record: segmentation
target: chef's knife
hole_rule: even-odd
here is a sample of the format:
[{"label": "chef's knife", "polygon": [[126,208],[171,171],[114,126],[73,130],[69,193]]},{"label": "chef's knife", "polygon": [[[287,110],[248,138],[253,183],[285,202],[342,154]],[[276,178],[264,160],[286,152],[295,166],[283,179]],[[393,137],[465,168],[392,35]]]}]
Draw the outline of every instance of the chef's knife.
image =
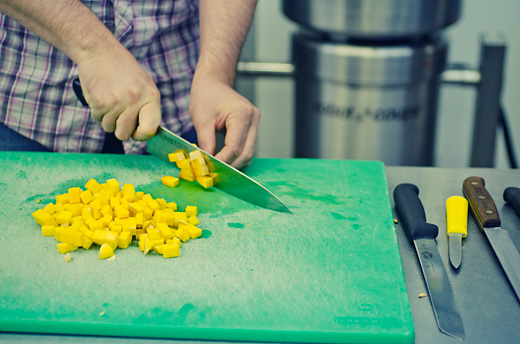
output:
[{"label": "chef's knife", "polygon": [[465,335],[462,319],[456,307],[454,296],[446,271],[437,247],[435,239],[438,234],[438,227],[433,224],[427,223],[423,206],[418,196],[419,190],[417,186],[412,184],[399,184],[394,191],[394,196],[397,212],[409,239],[414,242],[430,298],[435,317],[440,331],[446,334],[459,339],[464,339]]},{"label": "chef's knife", "polygon": [[504,200],[504,201],[512,205],[513,208],[516,212],[519,217],[520,215],[520,188],[516,187],[509,187],[504,190],[503,196]]},{"label": "chef's knife", "polygon": [[[205,159],[211,167],[213,173],[218,173],[218,182],[214,186],[225,192],[245,201],[262,207],[280,212],[292,213],[290,209],[277,197],[265,187],[240,171],[196,147],[186,140],[162,127],[159,127],[155,136],[147,141],[147,151],[151,154],[161,159],[169,162],[168,154],[180,149],[184,150],[188,153],[195,150],[200,150],[203,154]],[[83,105],[88,106],[83,94],[79,79],[75,79],[73,83],[73,89],[77,97]]]},{"label": "chef's knife", "polygon": [[182,138],[162,127],[159,127],[155,136],[147,141],[147,149],[149,153],[166,161],[169,161],[168,154],[180,149],[190,152],[196,150],[200,150],[203,154],[206,160],[209,160],[212,171],[218,174],[218,182],[214,186],[225,192],[245,201],[262,207],[280,212],[292,213],[290,210],[282,201],[263,186],[238,170],[203,151]]},{"label": "chef's knife", "polygon": [[493,249],[506,275],[509,280],[518,299],[520,300],[520,255],[506,230],[501,228],[501,221],[495,204],[491,196],[485,188],[485,182],[483,178],[479,177],[469,177],[463,183],[463,191],[469,202],[471,211],[476,221],[485,234]]},{"label": "chef's knife", "polygon": [[467,234],[468,201],[464,197],[458,196],[452,196],[447,199],[446,204],[447,230],[448,238],[449,256],[450,262],[455,269],[458,269],[461,263],[462,253],[462,238],[466,238]]}]

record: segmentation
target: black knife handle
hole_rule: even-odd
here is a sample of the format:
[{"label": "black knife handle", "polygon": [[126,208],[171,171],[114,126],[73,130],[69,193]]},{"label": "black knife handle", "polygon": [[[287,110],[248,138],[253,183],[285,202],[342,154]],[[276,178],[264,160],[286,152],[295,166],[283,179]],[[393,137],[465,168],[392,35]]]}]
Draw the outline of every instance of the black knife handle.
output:
[{"label": "black knife handle", "polygon": [[76,78],[73,82],[73,89],[79,101],[85,106],[89,106],[84,96],[81,86],[79,78]]},{"label": "black knife handle", "polygon": [[463,185],[463,192],[469,202],[471,211],[478,224],[481,228],[486,227],[500,227],[501,223],[500,217],[493,199],[485,187],[485,182],[483,178],[474,176],[464,180]]},{"label": "black knife handle", "polygon": [[504,190],[503,197],[504,201],[511,204],[513,208],[516,212],[519,217],[520,215],[520,188],[516,187],[509,187]]},{"label": "black knife handle", "polygon": [[424,238],[435,239],[438,234],[438,228],[436,225],[427,223],[424,208],[418,196],[419,194],[419,190],[417,186],[413,184],[405,184],[407,183],[398,185],[395,189],[393,193],[397,211],[398,214],[408,238],[412,241],[416,239]]}]

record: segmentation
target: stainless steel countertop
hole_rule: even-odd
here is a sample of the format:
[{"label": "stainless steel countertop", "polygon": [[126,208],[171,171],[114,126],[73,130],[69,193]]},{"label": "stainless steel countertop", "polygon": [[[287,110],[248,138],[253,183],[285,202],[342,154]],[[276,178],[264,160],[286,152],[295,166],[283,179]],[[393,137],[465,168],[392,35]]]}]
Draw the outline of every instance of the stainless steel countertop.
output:
[{"label": "stainless steel countertop", "polygon": [[[400,224],[396,224],[396,230],[415,329],[416,344],[437,343],[518,343],[520,336],[520,304],[506,278],[487,240],[480,231],[471,215],[468,220],[468,236],[463,241],[463,250],[462,263],[459,271],[454,271],[449,263],[446,231],[445,200],[454,195],[462,195],[462,181],[469,176],[479,176],[485,179],[486,187],[494,199],[502,221],[502,226],[507,229],[517,248],[520,248],[520,218],[509,205],[505,205],[502,196],[503,190],[510,185],[520,187],[520,170],[474,169],[457,169],[418,167],[386,167],[390,198],[395,216],[395,207],[392,194],[395,187],[401,183],[414,183],[420,188],[419,196],[423,203],[428,222],[438,225],[439,229],[437,244],[451,282],[457,305],[464,323],[466,337],[464,341],[449,337],[438,330],[428,296],[420,299],[418,294],[427,292],[414,248],[407,238]],[[199,341],[195,342],[153,339],[115,338],[83,336],[44,335],[0,333],[0,343],[50,344],[61,343],[165,344],[204,343]]]}]

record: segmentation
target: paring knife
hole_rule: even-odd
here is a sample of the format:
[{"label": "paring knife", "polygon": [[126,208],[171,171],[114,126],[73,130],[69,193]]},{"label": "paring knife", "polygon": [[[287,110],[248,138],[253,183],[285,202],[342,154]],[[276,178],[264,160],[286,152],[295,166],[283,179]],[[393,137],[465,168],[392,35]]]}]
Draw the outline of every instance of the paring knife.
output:
[{"label": "paring knife", "polygon": [[[147,151],[151,154],[161,159],[169,162],[168,154],[180,149],[184,150],[188,153],[195,150],[199,150],[203,153],[205,160],[211,162],[207,165],[212,165],[212,171],[218,174],[219,181],[214,186],[223,191],[247,202],[275,211],[288,213],[292,213],[290,209],[277,197],[266,188],[259,183],[233,167],[214,157],[205,152],[201,149],[194,146],[186,140],[162,127],[159,127],[155,136],[147,141]],[[84,106],[88,106],[83,94],[79,79],[73,80],[73,89],[78,99]]]},{"label": "paring knife", "polygon": [[501,221],[493,199],[485,188],[485,182],[483,178],[479,177],[469,177],[463,183],[463,191],[469,202],[471,211],[476,221],[485,234],[493,249],[517,297],[520,302],[520,255],[506,230],[501,228]]},{"label": "paring knife", "polygon": [[397,211],[409,240],[414,242],[430,298],[432,306],[439,330],[446,334],[459,339],[464,339],[465,335],[462,319],[456,307],[454,296],[450,283],[435,240],[438,234],[438,227],[433,224],[427,223],[423,206],[418,196],[419,190],[417,186],[412,184],[399,184],[394,191],[394,198]]},{"label": "paring knife", "polygon": [[520,215],[520,188],[516,187],[509,187],[504,190],[503,197],[504,201],[512,205],[513,208],[516,212],[519,217]]},{"label": "paring knife", "polygon": [[467,234],[468,201],[464,197],[458,196],[452,196],[447,199],[446,204],[447,230],[448,238],[449,256],[450,262],[455,269],[458,269],[461,263],[462,255],[462,238],[466,238]]}]

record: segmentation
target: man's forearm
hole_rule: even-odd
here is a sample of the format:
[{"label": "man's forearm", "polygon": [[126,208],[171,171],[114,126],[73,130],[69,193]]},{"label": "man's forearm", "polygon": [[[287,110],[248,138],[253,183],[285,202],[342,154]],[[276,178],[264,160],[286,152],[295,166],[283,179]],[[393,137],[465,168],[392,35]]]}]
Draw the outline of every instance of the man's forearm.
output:
[{"label": "man's forearm", "polygon": [[241,48],[243,44],[250,26],[256,5],[257,0],[200,0],[199,10],[200,12],[200,20],[201,42],[199,63],[197,67],[198,71],[203,70],[205,75],[209,74],[226,82],[231,85],[234,79],[236,67]]},{"label": "man's forearm", "polygon": [[87,58],[95,51],[102,51],[103,47],[110,47],[118,43],[113,35],[97,17],[79,0],[0,0],[0,11],[19,22],[23,26],[63,52],[77,63]]}]

